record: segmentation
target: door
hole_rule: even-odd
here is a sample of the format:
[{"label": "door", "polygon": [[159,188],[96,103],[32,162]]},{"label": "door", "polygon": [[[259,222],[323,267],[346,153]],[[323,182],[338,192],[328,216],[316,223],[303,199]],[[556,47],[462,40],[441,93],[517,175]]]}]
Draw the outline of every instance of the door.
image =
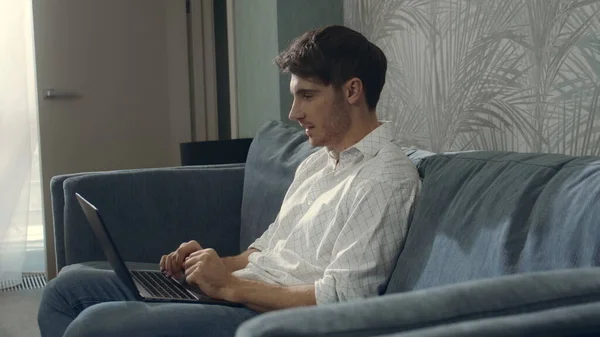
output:
[{"label": "door", "polygon": [[44,203],[46,258],[49,278],[54,277],[56,272],[49,184],[51,178],[60,174],[91,171],[174,166],[179,164],[179,143],[190,141],[190,119],[185,0],[33,0],[33,11],[39,114],[40,152]]}]

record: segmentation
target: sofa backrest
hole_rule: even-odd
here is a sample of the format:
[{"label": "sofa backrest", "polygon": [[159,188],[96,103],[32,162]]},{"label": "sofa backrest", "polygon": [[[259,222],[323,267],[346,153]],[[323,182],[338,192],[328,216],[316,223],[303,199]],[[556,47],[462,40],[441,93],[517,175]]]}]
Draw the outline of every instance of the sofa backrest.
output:
[{"label": "sofa backrest", "polygon": [[278,213],[284,197],[294,177],[295,172],[300,163],[312,153],[319,149],[310,145],[303,130],[278,121],[269,121],[260,128],[251,144],[247,158],[245,169],[242,205],[241,211],[240,250],[246,250],[251,243],[262,234],[275,219]]},{"label": "sofa backrest", "polygon": [[425,159],[418,165],[423,181],[422,188],[404,247],[387,288],[387,294],[509,274],[556,269],[596,266],[600,264],[600,157],[574,157],[550,154],[529,154],[490,152],[471,152],[449,155],[436,155]]}]

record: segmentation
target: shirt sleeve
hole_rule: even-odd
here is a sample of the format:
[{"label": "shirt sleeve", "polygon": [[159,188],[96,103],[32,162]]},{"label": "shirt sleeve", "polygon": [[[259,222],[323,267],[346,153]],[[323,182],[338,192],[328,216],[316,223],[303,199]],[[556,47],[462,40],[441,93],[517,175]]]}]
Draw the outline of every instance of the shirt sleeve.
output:
[{"label": "shirt sleeve", "polygon": [[253,248],[257,249],[264,252],[267,246],[269,241],[272,239],[273,235],[276,231],[277,226],[278,228],[279,220],[278,222],[279,215],[278,215],[273,223],[270,224],[267,230],[248,247],[248,249]]},{"label": "shirt sleeve", "polygon": [[343,226],[334,245],[332,253],[332,260],[325,270],[323,277],[315,282],[315,293],[317,304],[325,304],[373,296],[377,295],[379,287],[385,285],[389,278],[400,251],[403,247],[408,229],[409,218],[418,190],[418,181],[410,186],[392,186],[383,182],[373,182],[367,181],[358,190],[354,197],[348,202],[349,210],[347,221]]}]

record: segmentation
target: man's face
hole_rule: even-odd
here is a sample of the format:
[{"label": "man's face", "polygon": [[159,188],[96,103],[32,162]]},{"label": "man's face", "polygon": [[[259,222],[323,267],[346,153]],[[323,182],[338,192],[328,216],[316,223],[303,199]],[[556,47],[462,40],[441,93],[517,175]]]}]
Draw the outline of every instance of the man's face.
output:
[{"label": "man's face", "polygon": [[298,121],[305,131],[312,146],[320,146],[335,147],[340,144],[350,128],[351,124],[349,106],[344,97],[342,90],[336,89],[331,85],[327,86],[313,82],[309,80],[298,77],[292,74],[290,84],[290,90],[294,98],[293,104],[289,114],[289,119]]}]

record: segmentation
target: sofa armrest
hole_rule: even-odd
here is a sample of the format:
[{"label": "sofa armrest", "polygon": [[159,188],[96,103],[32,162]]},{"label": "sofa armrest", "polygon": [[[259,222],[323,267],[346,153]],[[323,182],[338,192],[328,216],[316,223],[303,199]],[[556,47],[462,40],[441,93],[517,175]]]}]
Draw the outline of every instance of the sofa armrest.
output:
[{"label": "sofa armrest", "polygon": [[244,164],[233,165],[193,166],[169,168],[129,170],[56,176],[51,182],[57,264],[59,271],[63,266],[76,263],[106,259],[74,195],[76,191],[98,208],[124,260],[129,261],[158,263],[160,256],[177,248],[181,242],[196,239],[204,246],[213,248],[223,256],[239,253],[239,238],[240,216],[244,171]]},{"label": "sofa armrest", "polygon": [[575,336],[598,336],[600,332],[600,302],[566,306],[534,312],[467,321],[398,333],[378,336],[379,337],[507,337],[538,336],[550,337]]},{"label": "sofa armrest", "polygon": [[591,304],[600,302],[600,268],[561,270],[521,274],[455,284],[446,286],[330,305],[286,310],[265,314],[252,319],[239,327],[236,337],[315,336],[371,336],[413,331],[479,320],[531,313],[571,306]]}]

